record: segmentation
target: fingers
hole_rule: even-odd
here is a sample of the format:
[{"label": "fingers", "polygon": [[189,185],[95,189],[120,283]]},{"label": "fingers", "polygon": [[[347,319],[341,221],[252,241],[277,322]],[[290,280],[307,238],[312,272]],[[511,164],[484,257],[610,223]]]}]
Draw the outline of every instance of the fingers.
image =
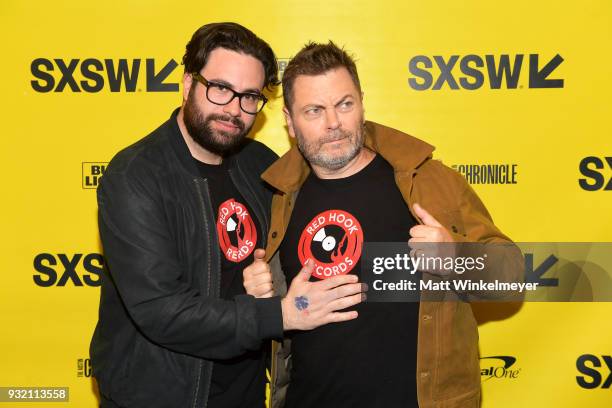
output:
[{"label": "fingers", "polygon": [[353,274],[347,274],[343,275],[338,275],[324,280],[320,282],[316,282],[315,285],[319,285],[323,290],[327,290],[332,289],[339,286],[352,283],[356,283],[358,281],[358,277]]},{"label": "fingers", "polygon": [[444,227],[437,227],[425,225],[418,225],[411,228],[409,232],[411,237],[408,242],[443,242],[447,241],[446,230]]},{"label": "fingers", "polygon": [[329,310],[333,312],[351,307],[364,301],[368,298],[365,293],[360,292],[351,296],[342,297],[335,300],[329,303],[328,306]]},{"label": "fingers", "polygon": [[[256,286],[244,284],[247,295],[248,294],[258,298],[265,297],[269,297],[273,296],[273,286],[272,282],[266,282]],[[264,296],[270,293],[272,294],[269,296]]]},{"label": "fingers", "polygon": [[271,290],[257,297],[260,298],[269,298],[274,296],[274,292],[275,291]]},{"label": "fingers", "polygon": [[265,254],[265,250],[261,249],[256,249],[254,253],[254,258],[253,263],[243,270],[243,285],[247,294],[257,297],[270,297],[269,293],[272,292],[272,275],[268,263],[264,261]]},{"label": "fingers", "polygon": [[424,225],[429,226],[438,227],[442,227],[442,225],[428,212],[424,209],[417,203],[416,202],[413,206],[414,211],[416,215],[420,218]]},{"label": "fingers", "polygon": [[265,261],[265,249],[259,248],[254,251],[254,262],[259,261]]},{"label": "fingers", "polygon": [[433,228],[428,226],[422,225],[417,225],[412,227],[409,231],[411,237],[414,238],[425,238],[430,234],[433,229]]},{"label": "fingers", "polygon": [[331,323],[342,322],[352,320],[357,318],[358,316],[358,312],[354,311],[351,311],[347,312],[336,312],[328,314],[328,316],[325,323]]},{"label": "fingers", "polygon": [[301,270],[298,273],[294,279],[294,280],[303,281],[307,282],[309,279],[311,275],[314,268],[314,263],[311,259],[307,259],[305,263]]},{"label": "fingers", "polygon": [[352,284],[347,284],[340,286],[328,291],[328,299],[331,301],[335,299],[338,299],[357,294],[361,294],[368,291],[368,285],[364,283],[354,283]]},{"label": "fingers", "polygon": [[248,284],[251,287],[257,287],[261,285],[269,283],[271,285],[273,281],[271,273],[261,273],[251,277],[251,279],[249,279]]},{"label": "fingers", "polygon": [[[254,259],[253,263],[252,263],[247,267],[243,270],[243,276],[244,280],[249,280],[261,274],[271,275],[269,264],[262,258]],[[265,250],[260,250],[263,251],[265,255]]]}]

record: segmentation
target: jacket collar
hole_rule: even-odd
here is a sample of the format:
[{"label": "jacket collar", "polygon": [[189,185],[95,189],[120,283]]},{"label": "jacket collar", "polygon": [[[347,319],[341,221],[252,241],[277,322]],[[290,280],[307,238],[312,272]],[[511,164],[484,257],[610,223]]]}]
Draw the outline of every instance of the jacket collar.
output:
[{"label": "jacket collar", "polygon": [[[366,147],[379,154],[394,168],[395,172],[412,172],[424,162],[431,157],[435,147],[421,140],[399,131],[370,121],[366,121],[364,143]],[[305,181],[310,172],[310,167],[295,144],[291,149],[268,168],[262,175],[262,179],[278,190],[287,193],[297,191]]]},{"label": "jacket collar", "polygon": [[179,161],[188,173],[195,177],[199,177],[199,172],[187,145],[183,137],[179,127],[177,118],[180,108],[176,108],[172,113],[170,118],[167,122],[170,128],[170,141],[174,151]]}]

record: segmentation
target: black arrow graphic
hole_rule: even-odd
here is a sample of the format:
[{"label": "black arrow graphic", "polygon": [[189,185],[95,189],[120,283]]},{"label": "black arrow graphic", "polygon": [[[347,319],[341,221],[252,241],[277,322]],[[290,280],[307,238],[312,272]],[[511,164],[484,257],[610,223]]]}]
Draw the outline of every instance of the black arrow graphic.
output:
[{"label": "black arrow graphic", "polygon": [[173,58],[163,67],[159,73],[155,73],[155,59],[146,59],[147,92],[178,92],[179,88],[178,83],[164,83],[164,81],[178,65],[178,64]]},{"label": "black arrow graphic", "polygon": [[555,287],[559,285],[557,278],[541,278],[543,274],[544,274],[559,260],[553,255],[551,255],[545,260],[534,270],[533,265],[533,254],[529,253],[525,253],[525,279],[527,283],[537,283],[541,286]]},{"label": "black arrow graphic", "polygon": [[529,88],[564,88],[564,79],[547,79],[548,76],[565,60],[558,54],[552,59],[540,70],[538,68],[539,58],[539,54],[530,54],[529,73]]}]

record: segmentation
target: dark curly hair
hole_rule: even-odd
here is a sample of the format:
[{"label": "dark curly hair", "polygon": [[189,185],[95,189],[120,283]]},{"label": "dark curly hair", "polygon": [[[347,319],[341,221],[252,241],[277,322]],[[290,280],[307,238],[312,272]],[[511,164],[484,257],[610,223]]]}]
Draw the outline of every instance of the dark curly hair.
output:
[{"label": "dark curly hair", "polygon": [[206,24],[199,28],[193,35],[187,46],[182,60],[186,73],[199,72],[206,64],[210,53],[217,48],[223,48],[252,56],[260,61],[263,65],[265,73],[264,86],[271,90],[280,83],[278,79],[278,67],[275,55],[270,46],[248,29],[236,23],[228,22]]}]

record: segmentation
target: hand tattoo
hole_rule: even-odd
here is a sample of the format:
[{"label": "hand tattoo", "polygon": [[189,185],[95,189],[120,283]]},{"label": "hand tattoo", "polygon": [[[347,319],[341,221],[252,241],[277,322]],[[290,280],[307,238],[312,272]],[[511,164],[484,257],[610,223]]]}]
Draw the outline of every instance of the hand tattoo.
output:
[{"label": "hand tattoo", "polygon": [[294,299],[295,304],[295,307],[300,311],[307,309],[309,305],[309,301],[307,297],[305,296],[299,296]]}]

